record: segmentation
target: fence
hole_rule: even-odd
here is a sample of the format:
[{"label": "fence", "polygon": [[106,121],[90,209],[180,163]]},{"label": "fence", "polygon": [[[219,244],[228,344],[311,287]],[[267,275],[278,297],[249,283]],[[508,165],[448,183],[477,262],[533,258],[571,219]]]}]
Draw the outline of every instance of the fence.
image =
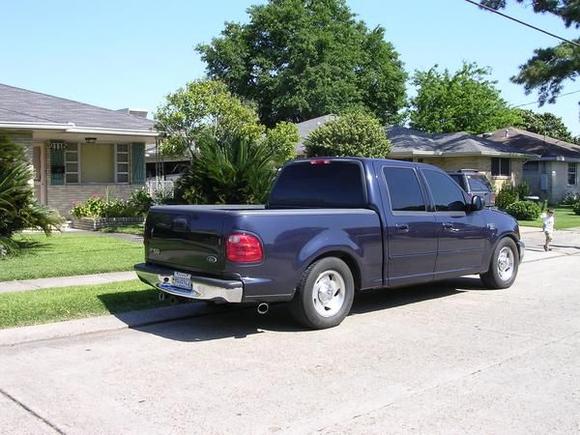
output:
[{"label": "fence", "polygon": [[148,180],[146,183],[147,190],[150,195],[154,198],[162,197],[163,198],[174,198],[174,192],[175,186],[173,180],[163,180],[155,179],[153,180]]}]

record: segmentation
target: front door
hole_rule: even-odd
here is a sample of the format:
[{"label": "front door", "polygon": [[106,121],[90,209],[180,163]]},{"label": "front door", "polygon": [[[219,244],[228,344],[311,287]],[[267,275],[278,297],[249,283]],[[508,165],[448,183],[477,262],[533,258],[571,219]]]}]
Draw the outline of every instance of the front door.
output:
[{"label": "front door", "polygon": [[384,235],[386,269],[385,274],[388,278],[388,285],[392,287],[418,283],[432,280],[435,267],[437,251],[437,240],[439,228],[435,220],[434,213],[429,210],[426,193],[421,185],[416,170],[410,167],[384,165],[380,168],[384,179],[381,185],[385,191],[382,195],[390,199],[384,206],[387,219]]},{"label": "front door", "polygon": [[435,207],[435,215],[439,228],[439,235],[438,252],[435,270],[435,278],[439,279],[466,274],[480,272],[481,270],[486,243],[487,233],[484,220],[479,212],[467,212],[465,195],[456,183],[447,175],[435,170],[423,169],[423,173]]}]

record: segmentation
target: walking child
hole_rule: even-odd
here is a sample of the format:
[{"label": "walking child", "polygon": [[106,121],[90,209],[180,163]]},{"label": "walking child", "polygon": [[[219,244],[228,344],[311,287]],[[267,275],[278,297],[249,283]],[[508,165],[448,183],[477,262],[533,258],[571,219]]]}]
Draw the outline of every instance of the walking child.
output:
[{"label": "walking child", "polygon": [[550,243],[551,243],[553,239],[554,225],[555,222],[554,211],[553,209],[548,209],[546,215],[543,216],[543,229],[545,236],[545,240],[544,251],[551,251]]}]

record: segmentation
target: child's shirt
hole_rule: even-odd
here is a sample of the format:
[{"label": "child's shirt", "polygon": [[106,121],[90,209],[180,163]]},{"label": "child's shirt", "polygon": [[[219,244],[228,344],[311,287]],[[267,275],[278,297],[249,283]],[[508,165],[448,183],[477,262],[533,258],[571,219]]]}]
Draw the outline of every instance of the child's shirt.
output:
[{"label": "child's shirt", "polygon": [[554,222],[555,220],[553,214],[552,216],[546,215],[543,219],[543,228],[545,232],[549,232],[550,233],[554,231]]}]

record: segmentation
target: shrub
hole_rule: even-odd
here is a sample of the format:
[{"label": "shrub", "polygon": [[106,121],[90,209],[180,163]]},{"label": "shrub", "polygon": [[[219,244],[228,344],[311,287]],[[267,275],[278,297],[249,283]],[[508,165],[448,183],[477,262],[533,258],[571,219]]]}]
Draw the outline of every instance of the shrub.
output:
[{"label": "shrub", "polygon": [[564,195],[560,203],[561,205],[566,206],[573,206],[577,203],[580,202],[580,193],[573,191],[569,191],[564,194]]},{"label": "shrub", "polygon": [[506,210],[508,206],[514,203],[520,199],[519,194],[516,188],[510,185],[504,185],[496,196],[495,205],[502,210]]},{"label": "shrub", "polygon": [[92,197],[81,203],[75,205],[70,212],[74,217],[79,218],[85,217],[98,218],[131,217],[137,217],[145,215],[152,204],[153,200],[145,190],[139,190],[132,193],[130,199],[126,201],[121,199],[113,198],[104,199],[100,197]]},{"label": "shrub", "polygon": [[532,201],[517,201],[507,206],[506,211],[508,213],[518,220],[534,220],[538,218],[541,212],[540,206]]},{"label": "shrub", "polygon": [[390,153],[390,144],[386,136],[384,128],[374,116],[361,112],[350,112],[330,121],[310,133],[304,142],[307,155],[311,157],[322,156],[350,156],[384,158]]},{"label": "shrub", "polygon": [[136,214],[146,215],[150,207],[153,205],[154,201],[153,199],[146,189],[140,189],[132,192],[132,193],[128,201],[128,205],[133,208]]},{"label": "shrub", "polygon": [[517,192],[519,199],[523,200],[525,197],[530,195],[531,191],[530,187],[528,183],[524,181],[515,187],[515,191]]},{"label": "shrub", "polygon": [[580,201],[578,201],[578,202],[574,204],[573,209],[573,210],[576,215],[580,215]]},{"label": "shrub", "polygon": [[48,234],[62,223],[62,219],[57,212],[38,204],[34,197],[34,191],[30,181],[33,175],[24,153],[24,148],[20,145],[12,143],[7,137],[0,135],[0,257],[16,249],[17,245],[11,240],[11,236],[16,232],[29,228],[39,229]]}]

